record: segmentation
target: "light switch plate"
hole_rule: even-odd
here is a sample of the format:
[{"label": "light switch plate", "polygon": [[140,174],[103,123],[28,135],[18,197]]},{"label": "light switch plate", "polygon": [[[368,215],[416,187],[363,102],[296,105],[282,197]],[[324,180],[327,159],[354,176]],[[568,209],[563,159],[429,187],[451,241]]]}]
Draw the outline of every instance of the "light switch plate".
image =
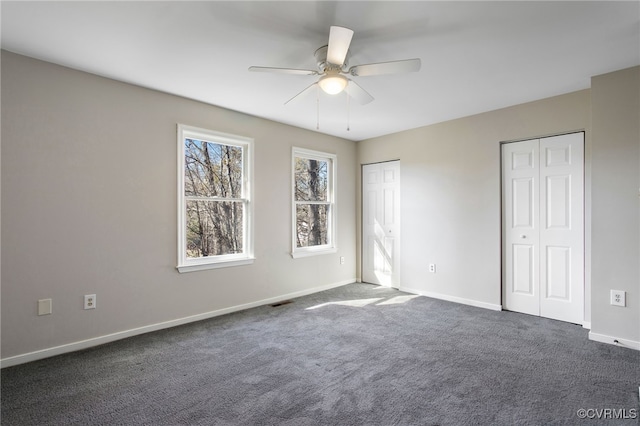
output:
[{"label": "light switch plate", "polygon": [[39,300],[38,301],[38,315],[40,316],[45,315],[52,314],[52,299],[41,299]]}]

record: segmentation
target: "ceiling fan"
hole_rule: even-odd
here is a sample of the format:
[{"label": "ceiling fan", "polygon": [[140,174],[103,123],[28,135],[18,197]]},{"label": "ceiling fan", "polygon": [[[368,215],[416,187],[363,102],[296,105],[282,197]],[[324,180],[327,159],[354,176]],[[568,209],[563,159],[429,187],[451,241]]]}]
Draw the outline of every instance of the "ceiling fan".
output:
[{"label": "ceiling fan", "polygon": [[348,67],[348,60],[349,48],[354,33],[351,29],[331,25],[330,30],[328,45],[321,47],[314,53],[317,63],[318,70],[251,66],[248,71],[259,72],[267,72],[300,75],[319,75],[320,79],[284,103],[286,104],[318,86],[325,92],[329,94],[337,94],[345,91],[351,98],[364,105],[375,99],[354,81],[346,76],[367,76],[413,72],[419,71],[421,64],[421,60],[417,58],[404,60],[358,65]]}]

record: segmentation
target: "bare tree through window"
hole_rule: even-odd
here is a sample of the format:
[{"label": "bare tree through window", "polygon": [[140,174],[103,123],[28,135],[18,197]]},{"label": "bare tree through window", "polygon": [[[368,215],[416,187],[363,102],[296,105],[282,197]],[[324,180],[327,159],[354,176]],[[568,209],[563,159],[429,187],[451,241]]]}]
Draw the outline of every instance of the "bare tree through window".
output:
[{"label": "bare tree through window", "polygon": [[295,157],[294,162],[294,193],[296,209],[295,213],[296,217],[295,233],[296,247],[310,247],[330,244],[330,224],[331,206],[329,190],[329,161],[311,158]]},{"label": "bare tree through window", "polygon": [[184,179],[186,217],[186,258],[196,258],[238,253],[243,253],[244,202],[242,198],[243,188],[243,147],[215,143],[185,138],[184,143],[185,174]]}]

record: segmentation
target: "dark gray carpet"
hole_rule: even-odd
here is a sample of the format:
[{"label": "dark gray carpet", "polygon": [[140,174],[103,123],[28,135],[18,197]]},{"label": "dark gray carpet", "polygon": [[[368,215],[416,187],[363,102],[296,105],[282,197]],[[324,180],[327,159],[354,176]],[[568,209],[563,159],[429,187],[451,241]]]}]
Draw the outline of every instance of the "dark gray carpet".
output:
[{"label": "dark gray carpet", "polygon": [[[575,325],[509,312],[497,312],[421,297],[405,300],[406,293],[365,284],[354,284],[294,300],[279,307],[267,306],[132,338],[102,346],[1,370],[1,425],[427,425],[608,424],[637,424],[638,396],[640,381],[640,352],[589,341],[587,331]],[[577,410],[585,408],[593,419],[579,420]],[[628,419],[604,419],[609,408],[609,418],[622,416]],[[353,306],[332,303],[354,301]]]}]

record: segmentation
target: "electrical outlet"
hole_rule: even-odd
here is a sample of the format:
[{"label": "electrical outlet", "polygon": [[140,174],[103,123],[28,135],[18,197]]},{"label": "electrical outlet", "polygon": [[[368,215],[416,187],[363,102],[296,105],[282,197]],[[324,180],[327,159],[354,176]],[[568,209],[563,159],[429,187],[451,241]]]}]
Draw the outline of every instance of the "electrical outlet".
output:
[{"label": "electrical outlet", "polygon": [[436,265],[434,264],[429,264],[429,272],[434,273],[436,272]]},{"label": "electrical outlet", "polygon": [[615,290],[611,290],[610,295],[610,304],[616,306],[620,306],[625,307],[626,305],[626,293],[625,291]]},{"label": "electrical outlet", "polygon": [[346,257],[342,256],[340,258],[340,264],[345,264],[345,258]]},{"label": "electrical outlet", "polygon": [[86,310],[91,309],[95,309],[96,307],[96,296],[95,294],[91,294],[89,295],[85,295],[84,298],[84,309]]}]

